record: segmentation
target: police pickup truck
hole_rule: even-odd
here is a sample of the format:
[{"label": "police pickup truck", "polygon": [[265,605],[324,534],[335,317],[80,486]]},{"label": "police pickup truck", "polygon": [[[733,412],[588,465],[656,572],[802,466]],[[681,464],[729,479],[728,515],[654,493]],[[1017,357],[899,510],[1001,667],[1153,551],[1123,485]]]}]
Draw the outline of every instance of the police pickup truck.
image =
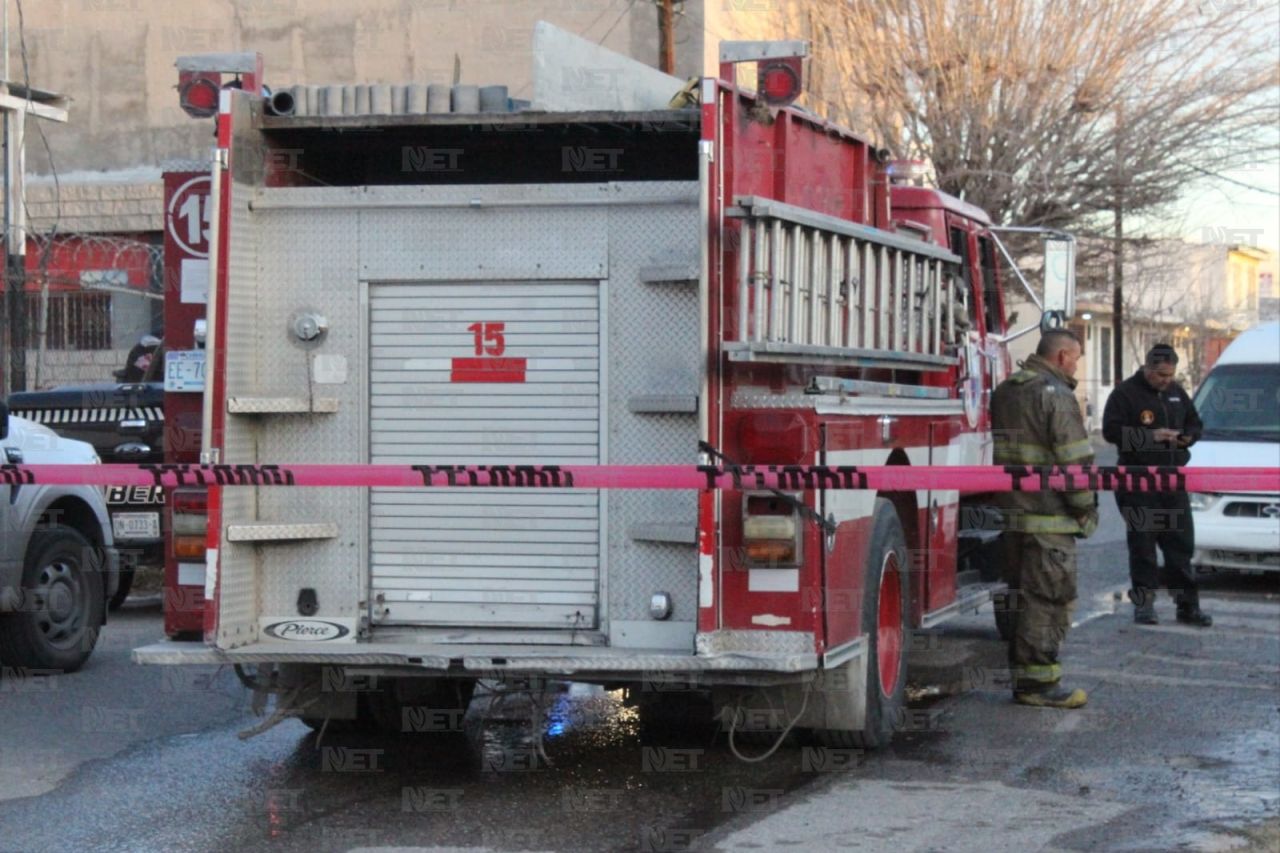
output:
[{"label": "police pickup truck", "polygon": [[[7,400],[10,412],[47,427],[62,437],[90,443],[104,463],[163,463],[163,381],[140,381],[67,385],[41,391],[11,393]],[[128,595],[137,567],[163,567],[163,490],[159,487],[107,487],[106,498],[114,539],[120,552],[121,576],[118,590],[109,602],[112,609],[119,607]]]}]

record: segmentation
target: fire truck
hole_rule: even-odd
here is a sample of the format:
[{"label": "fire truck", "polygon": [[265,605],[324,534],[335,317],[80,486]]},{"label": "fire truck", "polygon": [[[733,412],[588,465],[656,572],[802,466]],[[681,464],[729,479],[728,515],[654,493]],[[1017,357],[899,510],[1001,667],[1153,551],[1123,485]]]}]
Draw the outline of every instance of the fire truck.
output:
[{"label": "fire truck", "polygon": [[[515,109],[508,98],[482,112],[465,86],[435,111],[418,87],[301,87],[267,93],[258,56],[224,54],[179,60],[184,102],[217,118],[217,141],[209,184],[207,316],[186,318],[194,349],[167,355],[174,390],[166,401],[167,429],[199,415],[202,463],[553,465],[989,465],[988,394],[1010,369],[999,241],[985,212],[933,189],[895,182],[887,151],[797,106],[803,42],[724,42],[718,77],[684,82],[640,73],[630,108]],[[727,715],[731,735],[807,730],[828,744],[875,746],[889,739],[903,704],[910,633],[986,603],[1003,588],[961,552],[990,539],[982,498],[953,491],[855,492],[812,484],[792,490],[208,487],[172,493],[166,625],[171,637],[196,632],[202,643],[164,642],[135,650],[139,663],[233,663],[249,686],[314,727],[375,721],[395,727],[404,708],[464,709],[478,678],[526,684],[565,679],[625,689],[642,714],[660,714],[696,694]],[[1049,239],[1046,263],[1071,266],[1071,241]],[[336,689],[373,677],[376,690]],[[754,86],[737,78],[754,64]]]}]

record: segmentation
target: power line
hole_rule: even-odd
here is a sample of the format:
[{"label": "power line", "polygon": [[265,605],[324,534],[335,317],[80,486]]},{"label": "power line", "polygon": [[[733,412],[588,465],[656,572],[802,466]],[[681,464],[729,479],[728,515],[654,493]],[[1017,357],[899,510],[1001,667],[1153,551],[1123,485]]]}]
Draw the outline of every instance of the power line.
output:
[{"label": "power line", "polygon": [[1202,174],[1234,185],[1251,191],[1278,196],[1280,196],[1280,191],[1264,187],[1253,185],[1231,178],[1227,176],[1190,163],[1182,163],[1187,167]]},{"label": "power line", "polygon": [[608,37],[622,20],[631,10],[634,6],[637,0],[630,0],[618,17],[598,41],[597,44],[602,44],[604,40]]}]

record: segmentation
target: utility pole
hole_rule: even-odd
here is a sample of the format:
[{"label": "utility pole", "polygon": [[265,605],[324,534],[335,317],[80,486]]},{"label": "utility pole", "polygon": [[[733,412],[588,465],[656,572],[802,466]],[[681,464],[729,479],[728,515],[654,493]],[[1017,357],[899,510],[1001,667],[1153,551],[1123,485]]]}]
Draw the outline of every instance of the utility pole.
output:
[{"label": "utility pole", "polygon": [[1122,169],[1123,151],[1122,141],[1123,105],[1116,109],[1114,188],[1113,287],[1113,387],[1117,386],[1125,377],[1124,364],[1123,317],[1123,236],[1124,174]]},{"label": "utility pole", "polygon": [[3,64],[4,77],[0,81],[0,112],[3,116],[4,166],[4,239],[5,255],[3,290],[0,294],[0,390],[8,392],[24,390],[26,386],[27,315],[25,300],[26,261],[25,174],[24,140],[27,114],[57,122],[67,121],[67,98],[9,81],[8,36],[8,4],[6,0],[4,13]]},{"label": "utility pole", "polygon": [[675,74],[674,37],[674,5],[673,0],[659,0],[660,69],[666,74]]}]

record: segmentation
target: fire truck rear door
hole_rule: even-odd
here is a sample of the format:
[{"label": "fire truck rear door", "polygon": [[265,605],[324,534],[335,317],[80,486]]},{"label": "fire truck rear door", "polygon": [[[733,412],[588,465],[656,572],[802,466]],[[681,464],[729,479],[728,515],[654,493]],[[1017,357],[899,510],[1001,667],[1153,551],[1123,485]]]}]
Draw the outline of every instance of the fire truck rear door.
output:
[{"label": "fire truck rear door", "polygon": [[[369,400],[370,462],[394,464],[533,465],[598,464],[601,460],[601,284],[597,281],[372,282],[369,286]],[[592,489],[372,489],[370,497],[370,563],[374,624],[588,629],[597,627],[601,553],[600,494]]]}]

